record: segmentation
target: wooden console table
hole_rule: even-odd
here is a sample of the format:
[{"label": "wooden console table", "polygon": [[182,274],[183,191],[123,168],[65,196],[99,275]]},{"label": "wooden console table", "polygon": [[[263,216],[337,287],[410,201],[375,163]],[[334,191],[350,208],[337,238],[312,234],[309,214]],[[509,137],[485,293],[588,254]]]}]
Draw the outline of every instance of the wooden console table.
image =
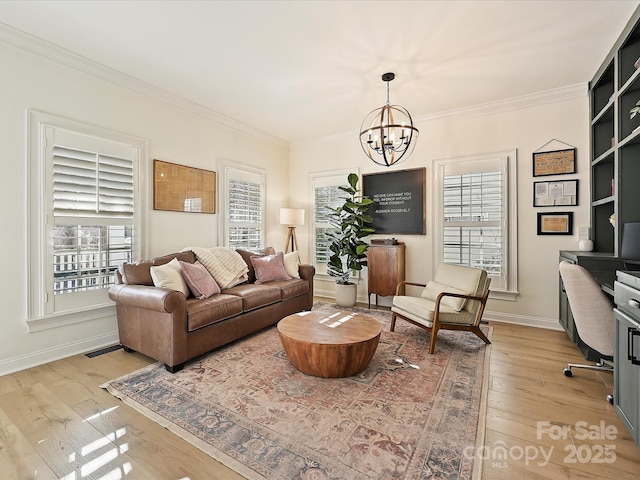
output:
[{"label": "wooden console table", "polygon": [[400,243],[398,244],[373,244],[369,246],[367,250],[368,276],[368,295],[369,309],[371,305],[371,294],[376,294],[376,306],[378,303],[378,296],[392,296],[396,294],[396,290],[399,283],[405,280],[405,244]]}]

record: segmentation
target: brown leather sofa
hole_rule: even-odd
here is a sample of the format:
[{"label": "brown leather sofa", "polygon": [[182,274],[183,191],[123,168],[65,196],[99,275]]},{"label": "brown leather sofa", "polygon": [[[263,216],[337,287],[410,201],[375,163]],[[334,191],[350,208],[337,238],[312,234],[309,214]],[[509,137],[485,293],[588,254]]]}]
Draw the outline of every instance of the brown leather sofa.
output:
[{"label": "brown leather sofa", "polygon": [[276,323],[285,316],[312,308],[314,267],[310,265],[299,265],[300,279],[277,281],[255,285],[255,275],[250,259],[251,255],[273,252],[273,248],[258,252],[238,250],[249,267],[249,281],[224,290],[220,294],[201,300],[189,295],[187,299],[182,292],[154,286],[150,271],[150,267],[165,264],[174,259],[192,263],[196,261],[196,255],[190,251],[175,253],[139,262],[123,264],[117,272],[117,283],[109,291],[109,297],[116,302],[119,339],[126,352],[137,351],[162,362],[171,373],[181,370],[188,360]]}]

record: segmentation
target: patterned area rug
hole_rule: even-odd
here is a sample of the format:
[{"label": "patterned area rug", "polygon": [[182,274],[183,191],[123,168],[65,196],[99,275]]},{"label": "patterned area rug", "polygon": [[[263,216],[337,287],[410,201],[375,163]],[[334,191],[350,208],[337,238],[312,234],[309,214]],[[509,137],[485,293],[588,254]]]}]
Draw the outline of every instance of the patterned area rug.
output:
[{"label": "patterned area rug", "polygon": [[[357,376],[341,379],[323,379],[302,374],[290,364],[280,344],[276,327],[269,328],[188,363],[184,370],[175,374],[168,373],[161,364],[154,364],[103,385],[108,391],[250,480],[286,480],[435,479],[461,480],[474,478],[474,457],[464,452],[474,451],[478,432],[483,433],[483,425],[479,426],[483,389],[487,380],[486,368],[490,350],[479,338],[467,332],[440,331],[434,356],[427,354],[429,334],[406,322],[398,321],[395,332],[389,332],[390,311],[355,308],[347,310],[371,315],[384,325],[379,347],[368,368]],[[314,305],[314,310],[336,311],[335,305],[319,302]],[[490,336],[491,327],[482,327]]]}]

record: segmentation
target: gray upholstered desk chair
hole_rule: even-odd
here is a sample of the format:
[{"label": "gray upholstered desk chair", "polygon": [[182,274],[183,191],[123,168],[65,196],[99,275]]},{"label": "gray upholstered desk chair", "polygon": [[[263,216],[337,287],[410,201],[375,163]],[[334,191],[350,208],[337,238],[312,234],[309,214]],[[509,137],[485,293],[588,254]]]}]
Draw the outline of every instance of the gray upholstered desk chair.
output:
[{"label": "gray upholstered desk chair", "polygon": [[[613,305],[591,274],[582,267],[565,261],[559,264],[560,273],[569,302],[578,334],[584,343],[605,357],[613,358],[614,350],[614,334]],[[570,378],[573,374],[572,368],[583,368],[600,371],[613,372],[613,363],[607,359],[602,359],[596,364],[589,365],[581,364],[568,364],[563,373]],[[608,395],[607,400],[612,403],[613,395]]]}]

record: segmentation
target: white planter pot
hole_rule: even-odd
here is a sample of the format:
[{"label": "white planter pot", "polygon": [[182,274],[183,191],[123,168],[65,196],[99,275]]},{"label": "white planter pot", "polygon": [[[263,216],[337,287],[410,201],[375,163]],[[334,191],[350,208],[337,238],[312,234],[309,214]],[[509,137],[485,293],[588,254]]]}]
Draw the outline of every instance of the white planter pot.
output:
[{"label": "white planter pot", "polygon": [[336,302],[338,306],[349,307],[355,306],[356,302],[357,292],[357,284],[335,284],[335,296]]}]

